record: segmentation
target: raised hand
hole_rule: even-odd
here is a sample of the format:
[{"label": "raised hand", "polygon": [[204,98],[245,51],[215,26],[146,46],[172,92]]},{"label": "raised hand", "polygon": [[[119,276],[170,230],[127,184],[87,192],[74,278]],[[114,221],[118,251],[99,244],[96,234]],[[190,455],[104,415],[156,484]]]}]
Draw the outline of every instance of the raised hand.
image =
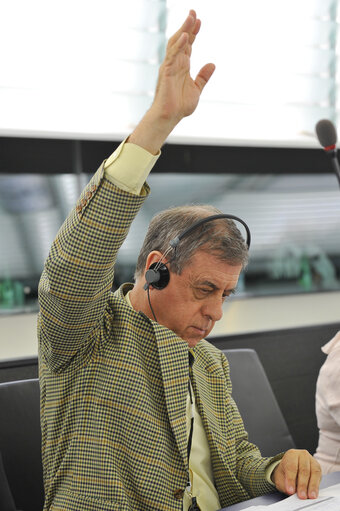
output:
[{"label": "raised hand", "polygon": [[188,16],[181,27],[169,40],[165,58],[159,70],[159,77],[154,101],[153,108],[159,109],[159,113],[167,119],[172,120],[176,123],[184,117],[192,114],[196,108],[202,91],[204,87],[209,80],[214,71],[215,67],[213,64],[206,64],[199,72],[194,81],[190,74],[190,59],[192,51],[192,46],[200,29],[201,23],[199,19],[197,19],[195,11],[191,10]]},{"label": "raised hand", "polygon": [[165,58],[160,68],[154,100],[150,108],[129,138],[128,141],[141,146],[153,153],[157,153],[169,134],[182,118],[192,114],[196,109],[202,91],[215,70],[214,64],[209,63],[202,67],[194,80],[190,74],[190,59],[194,42],[202,23],[197,19],[195,11],[191,10],[180,29],[169,39]]}]

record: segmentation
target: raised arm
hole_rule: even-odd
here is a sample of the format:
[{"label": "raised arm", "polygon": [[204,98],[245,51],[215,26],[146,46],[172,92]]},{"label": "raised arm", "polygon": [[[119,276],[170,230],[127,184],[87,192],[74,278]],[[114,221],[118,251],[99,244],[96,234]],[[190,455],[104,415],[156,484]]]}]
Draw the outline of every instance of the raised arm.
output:
[{"label": "raised arm", "polygon": [[[146,197],[149,188],[145,186],[139,194],[130,193],[130,188],[122,188],[107,178],[102,165],[83,192],[76,206],[61,228],[51,248],[39,286],[40,311],[39,322],[40,357],[55,371],[62,370],[72,362],[83,361],[95,348],[95,332],[100,320],[109,328],[111,324],[110,318],[102,320],[106,312],[113,279],[113,272],[116,255],[128,232],[130,225]],[[167,136],[181,119],[195,111],[202,90],[213,72],[214,67],[211,63],[203,67],[194,81],[190,76],[190,59],[193,43],[201,25],[193,10],[189,15],[182,26],[169,41],[164,62],[161,66],[154,100],[150,108],[131,135],[128,140],[154,154],[158,153]],[[127,167],[134,177],[140,174],[140,159],[133,163],[126,156],[126,152],[117,150],[110,158],[110,172],[119,166],[123,173]]]}]

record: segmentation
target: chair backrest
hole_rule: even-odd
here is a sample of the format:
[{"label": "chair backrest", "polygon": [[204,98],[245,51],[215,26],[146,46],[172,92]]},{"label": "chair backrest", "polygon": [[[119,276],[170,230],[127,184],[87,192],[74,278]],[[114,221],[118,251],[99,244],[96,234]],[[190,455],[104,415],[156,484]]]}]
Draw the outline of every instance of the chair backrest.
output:
[{"label": "chair backrest", "polygon": [[5,472],[17,509],[24,511],[42,511],[44,501],[41,450],[40,407],[39,398],[40,394],[38,378],[4,383],[0,383],[0,409],[1,413],[0,428],[0,448]]},{"label": "chair backrest", "polygon": [[16,507],[13,498],[8,482],[6,474],[3,465],[1,453],[0,454],[0,507],[1,511],[16,511]]},{"label": "chair backrest", "polygon": [[233,389],[232,394],[241,414],[246,430],[249,436],[249,440],[258,446],[263,456],[272,456],[288,449],[295,447],[294,442],[271,387],[257,353],[251,349],[231,349],[223,351],[228,360],[230,368],[230,373]]}]

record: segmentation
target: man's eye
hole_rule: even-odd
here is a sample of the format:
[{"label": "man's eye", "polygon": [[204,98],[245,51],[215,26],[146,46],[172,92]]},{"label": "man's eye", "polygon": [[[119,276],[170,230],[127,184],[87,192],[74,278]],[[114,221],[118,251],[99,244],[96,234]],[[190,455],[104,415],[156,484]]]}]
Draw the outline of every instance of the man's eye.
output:
[{"label": "man's eye", "polygon": [[200,287],[200,292],[204,294],[207,294],[211,292],[211,289],[201,288]]},{"label": "man's eye", "polygon": [[231,290],[229,293],[225,294],[222,295],[222,301],[225,301],[225,299],[230,297],[230,296],[235,294],[235,290]]}]

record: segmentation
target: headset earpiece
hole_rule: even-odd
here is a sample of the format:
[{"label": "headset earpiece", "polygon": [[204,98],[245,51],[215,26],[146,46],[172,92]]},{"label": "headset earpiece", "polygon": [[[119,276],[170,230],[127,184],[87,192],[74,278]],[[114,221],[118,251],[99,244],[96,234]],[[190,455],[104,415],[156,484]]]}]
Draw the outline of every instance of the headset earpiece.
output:
[{"label": "headset earpiece", "polygon": [[150,265],[149,269],[145,273],[146,284],[143,286],[146,291],[150,285],[156,289],[161,290],[165,288],[169,282],[170,278],[170,274],[169,270],[166,265],[162,263],[157,262]]}]

